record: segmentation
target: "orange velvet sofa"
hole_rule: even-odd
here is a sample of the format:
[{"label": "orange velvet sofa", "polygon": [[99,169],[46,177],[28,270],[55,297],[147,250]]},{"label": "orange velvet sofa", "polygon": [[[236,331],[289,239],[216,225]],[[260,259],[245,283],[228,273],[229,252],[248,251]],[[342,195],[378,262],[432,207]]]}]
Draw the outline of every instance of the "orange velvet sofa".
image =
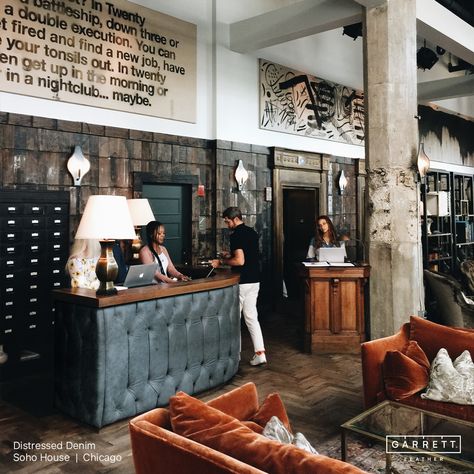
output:
[{"label": "orange velvet sofa", "polygon": [[[474,360],[474,329],[454,328],[434,323],[412,315],[409,322],[404,324],[399,331],[394,335],[367,342],[361,344],[362,369],[365,409],[369,408],[384,400],[389,398],[384,382],[383,366],[384,360],[388,351],[402,351],[406,348],[409,341],[416,341],[426,355],[431,364],[440,348],[446,348],[450,356],[453,360],[465,350],[469,350]],[[420,392],[396,401],[422,409],[469,421],[474,421],[474,405],[462,405],[420,398]]]},{"label": "orange velvet sofa", "polygon": [[[261,474],[269,471],[260,469],[249,463],[189,438],[175,433],[171,427],[174,422],[173,398],[177,398],[181,404],[192,400],[189,410],[200,411],[204,407],[213,411],[223,422],[212,423],[210,429],[213,433],[214,445],[223,446],[220,440],[216,440],[215,425],[228,426],[231,438],[231,444],[236,445],[239,452],[245,458],[245,450],[257,450],[257,458],[272,456],[274,451],[285,450],[284,454],[279,461],[278,469],[270,472],[287,472],[333,474],[354,474],[364,472],[345,462],[320,455],[310,454],[291,445],[282,445],[276,441],[268,440],[258,433],[264,430],[258,423],[262,424],[273,415],[278,416],[291,429],[285,410],[277,394],[271,394],[259,408],[256,386],[252,383],[248,383],[210,401],[206,404],[181,392],[171,399],[169,409],[159,408],[136,417],[129,422],[132,450],[136,474],[198,474],[202,473],[211,474],[233,473],[237,474]],[[272,407],[262,407],[272,395],[279,399],[280,407],[276,413],[271,413],[278,404],[271,402]],[[184,424],[189,427],[199,425],[197,432],[201,433],[199,414]],[[242,442],[235,442],[241,430],[254,437],[252,442],[248,438]],[[296,461],[297,466],[287,470],[285,462]],[[260,455],[258,450],[265,446]]]}]

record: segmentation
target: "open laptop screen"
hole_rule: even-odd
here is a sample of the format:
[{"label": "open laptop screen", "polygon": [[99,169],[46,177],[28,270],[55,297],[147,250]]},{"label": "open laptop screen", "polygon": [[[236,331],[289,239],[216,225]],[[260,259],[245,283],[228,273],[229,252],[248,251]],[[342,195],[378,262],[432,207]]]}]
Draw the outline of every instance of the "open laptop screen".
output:
[{"label": "open laptop screen", "polygon": [[156,283],[154,276],[158,266],[156,263],[133,265],[129,267],[126,277],[122,285],[129,288],[150,285]]},{"label": "open laptop screen", "polygon": [[322,247],[317,250],[317,255],[319,262],[324,261],[332,263],[343,263],[346,255],[346,251],[344,247]]}]

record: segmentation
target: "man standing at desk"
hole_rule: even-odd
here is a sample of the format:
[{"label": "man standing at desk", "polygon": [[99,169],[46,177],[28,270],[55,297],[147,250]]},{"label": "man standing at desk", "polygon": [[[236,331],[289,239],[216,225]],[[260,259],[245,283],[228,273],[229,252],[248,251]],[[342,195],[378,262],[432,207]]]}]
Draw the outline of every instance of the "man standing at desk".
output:
[{"label": "man standing at desk", "polygon": [[236,207],[229,207],[223,213],[224,221],[229,229],[234,230],[230,236],[230,253],[226,252],[221,252],[221,260],[213,260],[212,264],[215,268],[221,264],[226,264],[231,266],[233,270],[240,273],[239,296],[241,313],[243,312],[245,322],[250,334],[254,348],[254,355],[249,363],[254,366],[266,363],[265,351],[263,337],[260,325],[258,319],[258,314],[256,305],[260,286],[259,269],[259,263],[258,234],[251,228],[245,225],[242,219],[242,215],[240,209]]}]

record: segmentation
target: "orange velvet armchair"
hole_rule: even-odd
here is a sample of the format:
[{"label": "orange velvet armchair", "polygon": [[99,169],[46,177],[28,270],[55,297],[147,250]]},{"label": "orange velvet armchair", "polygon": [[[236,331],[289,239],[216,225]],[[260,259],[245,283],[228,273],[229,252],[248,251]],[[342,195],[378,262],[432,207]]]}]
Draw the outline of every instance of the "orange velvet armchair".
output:
[{"label": "orange velvet armchair", "polygon": [[[366,409],[388,398],[384,385],[383,370],[383,362],[388,351],[402,351],[410,340],[416,341],[425,353],[430,363],[432,362],[440,348],[446,348],[451,358],[455,360],[465,349],[469,350],[474,359],[474,330],[466,328],[454,328],[434,323],[412,315],[409,323],[405,323],[395,335],[386,337],[363,343],[361,349],[364,400],[364,404]],[[414,394],[398,402],[430,411],[474,422],[474,405],[462,405],[425,399],[421,398],[419,394]]]}]

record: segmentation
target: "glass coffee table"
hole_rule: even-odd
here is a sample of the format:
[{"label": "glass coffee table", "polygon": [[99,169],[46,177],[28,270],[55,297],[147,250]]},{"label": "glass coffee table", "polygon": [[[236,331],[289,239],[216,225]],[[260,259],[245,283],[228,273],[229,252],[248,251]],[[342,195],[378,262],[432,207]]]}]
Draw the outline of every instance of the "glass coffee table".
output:
[{"label": "glass coffee table", "polygon": [[474,423],[442,415],[390,401],[384,401],[348,421],[341,426],[341,459],[345,462],[347,451],[347,435],[352,432],[362,435],[370,439],[383,442],[386,447],[386,473],[391,473],[391,462],[393,454],[410,454],[417,453],[431,458],[445,461],[474,470]]}]

